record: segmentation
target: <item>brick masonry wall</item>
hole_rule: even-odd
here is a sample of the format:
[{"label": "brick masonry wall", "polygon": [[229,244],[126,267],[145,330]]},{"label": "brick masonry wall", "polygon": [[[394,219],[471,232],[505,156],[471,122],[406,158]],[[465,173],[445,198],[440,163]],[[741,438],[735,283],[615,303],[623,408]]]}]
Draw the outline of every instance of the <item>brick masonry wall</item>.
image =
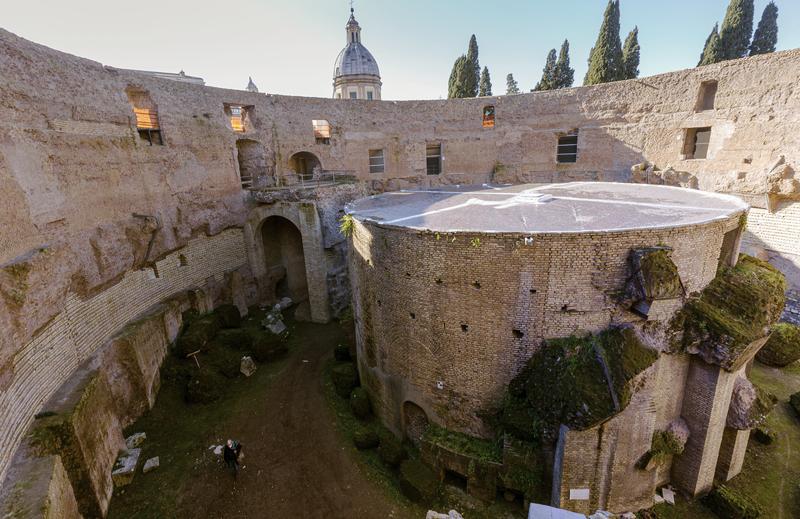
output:
[{"label": "brick masonry wall", "polygon": [[[0,423],[5,424],[0,430],[0,480],[4,476],[15,450],[39,409],[71,375],[79,365],[91,356],[119,330],[151,306],[189,288],[203,286],[208,278],[216,278],[221,282],[226,273],[241,268],[246,262],[242,230],[231,229],[212,237],[202,237],[191,241],[187,247],[167,256],[155,264],[160,277],[151,269],[130,272],[117,284],[91,298],[83,300],[72,294],[68,296],[65,310],[39,332],[34,339],[20,350],[14,358],[14,375],[7,390],[0,394]],[[187,258],[187,266],[180,266],[180,254]]]},{"label": "brick masonry wall", "polygon": [[[477,414],[498,404],[508,383],[516,375],[544,339],[600,331],[615,323],[636,322],[639,318],[617,307],[615,297],[623,288],[628,275],[627,258],[632,248],[666,244],[674,248],[673,257],[688,293],[701,290],[715,275],[724,231],[739,224],[736,219],[677,229],[656,229],[607,234],[535,235],[533,245],[526,246],[519,236],[424,233],[357,222],[350,257],[361,376],[375,398],[376,413],[395,431],[403,431],[402,403],[409,399],[426,411],[429,419],[448,428],[481,436],[490,434]],[[472,238],[480,238],[480,246],[473,246]]]}]

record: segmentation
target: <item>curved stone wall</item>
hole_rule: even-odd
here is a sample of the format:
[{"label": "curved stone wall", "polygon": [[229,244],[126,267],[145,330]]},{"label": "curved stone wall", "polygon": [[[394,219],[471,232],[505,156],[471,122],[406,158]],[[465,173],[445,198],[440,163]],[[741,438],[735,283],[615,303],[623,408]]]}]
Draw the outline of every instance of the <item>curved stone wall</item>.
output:
[{"label": "curved stone wall", "polygon": [[630,273],[628,260],[631,249],[664,245],[674,248],[672,255],[687,293],[701,291],[715,276],[725,233],[739,226],[739,215],[727,220],[671,229],[644,229],[609,233],[536,234],[528,245],[524,234],[440,233],[413,230],[355,219],[350,264],[354,309],[357,326],[359,368],[363,382],[373,395],[375,411],[390,428],[403,433],[406,425],[401,410],[408,400],[424,409],[430,421],[454,430],[484,437],[489,432],[479,415],[499,405],[504,390],[544,339],[599,332],[615,324],[638,322],[642,319],[618,305]]},{"label": "curved stone wall", "polygon": [[[37,45],[0,29],[0,259],[0,389],[5,399],[0,407],[0,481],[25,427],[57,381],[68,377],[78,358],[99,347],[106,337],[142,309],[209,277],[238,268],[251,303],[258,299],[257,282],[244,258],[259,259],[229,228],[244,228],[255,203],[241,189],[243,180],[268,185],[290,179],[290,158],[299,151],[314,153],[325,171],[352,174],[374,190],[489,181],[629,180],[631,165],[647,161],[660,168],[633,180],[684,183],[705,189],[745,194],[760,211],[747,244],[782,267],[796,292],[800,282],[800,260],[791,234],[782,233],[783,221],[793,226],[800,189],[793,170],[797,167],[800,99],[800,51],[794,50],[612,84],[543,93],[464,100],[374,102],[274,96],[181,83],[114,68]],[[341,204],[323,196],[315,202],[323,230],[324,271],[329,292],[338,289],[337,306],[342,304],[341,242],[331,224]],[[152,145],[137,135],[131,92],[147,97],[149,107],[157,110],[163,145]],[[688,128],[712,126],[710,154],[706,160],[689,160],[682,151]],[[149,273],[185,248],[205,251],[181,273],[166,273],[153,281]],[[559,135],[578,129],[578,162],[556,165],[554,152]],[[108,324],[104,310],[82,314],[64,340],[57,332],[75,309],[103,299],[116,308]],[[443,145],[443,174],[426,175],[425,148],[429,142]],[[704,80],[719,82],[714,110],[696,111],[698,92]],[[228,115],[230,104],[246,107],[245,132],[234,132]],[[315,140],[311,120],[329,120],[332,135],[328,144]],[[384,149],[385,173],[369,173],[368,151]],[[486,104],[496,107],[496,127],[485,130],[480,120]],[[140,285],[131,299],[112,291],[135,278]],[[58,356],[39,344],[58,344]],[[53,380],[37,389],[33,384],[50,376]]]}]

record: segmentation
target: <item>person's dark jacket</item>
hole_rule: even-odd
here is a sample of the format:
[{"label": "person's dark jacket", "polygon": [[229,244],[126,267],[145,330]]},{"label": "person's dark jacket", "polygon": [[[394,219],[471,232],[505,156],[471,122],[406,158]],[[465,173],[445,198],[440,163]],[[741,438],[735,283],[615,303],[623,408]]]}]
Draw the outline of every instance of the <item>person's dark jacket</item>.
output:
[{"label": "person's dark jacket", "polygon": [[226,463],[238,462],[239,453],[241,452],[241,444],[236,443],[233,448],[229,447],[226,443],[223,450],[223,458]]}]

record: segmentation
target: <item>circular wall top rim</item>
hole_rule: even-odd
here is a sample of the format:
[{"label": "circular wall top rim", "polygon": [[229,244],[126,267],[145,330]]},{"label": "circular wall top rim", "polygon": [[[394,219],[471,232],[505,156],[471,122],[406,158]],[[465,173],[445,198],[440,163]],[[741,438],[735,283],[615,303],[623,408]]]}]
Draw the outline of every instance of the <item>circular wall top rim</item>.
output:
[{"label": "circular wall top rim", "polygon": [[725,220],[748,211],[749,205],[735,196],[670,186],[606,182],[571,182],[567,183],[543,184],[461,186],[446,186],[438,188],[389,192],[357,200],[347,205],[344,210],[355,219],[384,226],[445,233],[471,232],[475,233],[532,235],[539,234],[604,233],[685,227]]}]

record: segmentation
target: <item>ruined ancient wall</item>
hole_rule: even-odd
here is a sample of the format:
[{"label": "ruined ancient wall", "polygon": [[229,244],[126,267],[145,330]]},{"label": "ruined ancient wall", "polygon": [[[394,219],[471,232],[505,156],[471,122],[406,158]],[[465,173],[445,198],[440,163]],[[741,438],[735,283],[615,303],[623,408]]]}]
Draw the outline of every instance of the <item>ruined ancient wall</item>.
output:
[{"label": "ruined ancient wall", "polygon": [[620,308],[618,299],[630,274],[628,261],[630,249],[664,244],[674,248],[672,255],[687,293],[701,290],[715,276],[724,233],[739,226],[738,217],[721,222],[671,229],[652,229],[609,233],[537,234],[529,245],[519,235],[419,232],[357,221],[352,239],[351,269],[362,381],[375,397],[376,412],[394,431],[403,432],[402,403],[410,400],[424,409],[430,420],[450,429],[484,437],[489,432],[478,414],[498,404],[506,387],[544,339],[600,331],[615,323],[638,322],[642,319]]},{"label": "ruined ancient wall", "polygon": [[[375,102],[273,96],[180,83],[119,70],[36,45],[0,29],[0,222],[0,391],[15,404],[1,406],[0,475],[27,422],[54,385],[48,380],[68,377],[74,363],[63,360],[89,353],[110,332],[104,311],[84,315],[67,336],[79,353],[39,358],[38,344],[48,344],[74,307],[104,296],[115,309],[113,325],[119,329],[145,307],[210,275],[241,267],[244,256],[226,244],[225,229],[243,226],[252,205],[242,191],[237,140],[250,140],[257,155],[242,158],[264,170],[256,173],[269,185],[289,172],[291,156],[301,150],[316,154],[325,170],[352,173],[376,189],[488,181],[558,181],[574,179],[630,179],[630,165],[647,161],[670,173],[668,180],[726,192],[743,193],[764,212],[753,215],[752,242],[764,242],[763,253],[787,272],[796,295],[800,281],[791,273],[800,270],[792,234],[786,234],[781,222],[794,222],[800,98],[794,86],[800,75],[800,51],[789,51],[630,81],[545,93],[470,100]],[[141,298],[103,293],[130,278],[144,279],[155,261],[179,251],[200,236],[208,248],[200,264],[189,261],[187,275],[157,277],[153,285],[168,284],[170,289],[141,291]],[[328,288],[342,296],[342,246],[322,216]],[[163,145],[151,145],[137,134],[131,99],[157,111]],[[682,156],[687,127],[712,126],[709,158],[691,161]],[[575,164],[555,164],[556,136],[577,128],[579,158]],[[425,175],[425,144],[442,144],[443,175]],[[719,81],[714,111],[696,111],[702,81]],[[233,132],[224,104],[247,106],[245,133]],[[310,120],[327,119],[333,128],[329,144],[316,143]],[[368,150],[384,149],[386,173],[368,173]],[[496,127],[484,129],[480,114],[487,103],[496,106]],[[243,268],[240,280],[255,298],[250,270]],[[44,380],[42,390],[36,388],[32,373]],[[774,166],[782,154],[786,164]]]}]

